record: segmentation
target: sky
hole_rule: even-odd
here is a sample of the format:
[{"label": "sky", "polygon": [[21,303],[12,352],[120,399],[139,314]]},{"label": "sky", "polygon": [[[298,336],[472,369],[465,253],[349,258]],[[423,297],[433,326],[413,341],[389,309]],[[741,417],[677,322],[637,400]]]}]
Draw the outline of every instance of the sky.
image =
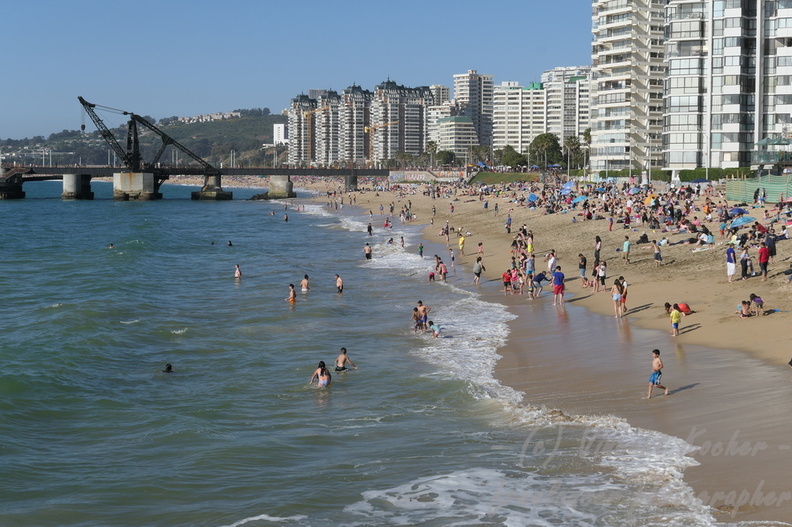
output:
[{"label": "sky", "polygon": [[[560,66],[590,65],[591,7],[590,0],[477,0],[323,1],[223,0],[137,0],[126,2],[88,0],[4,2],[0,63],[3,73],[0,85],[0,139],[17,139],[81,128],[96,129],[77,100],[78,95],[93,103],[159,118],[268,107],[275,114],[288,107],[291,99],[311,89],[343,90],[354,83],[370,90],[388,78],[407,87],[441,84],[453,87],[453,75],[471,70],[494,76],[494,82],[516,81],[523,85],[540,80],[541,72]],[[100,114],[110,128],[125,123],[123,116]]]}]

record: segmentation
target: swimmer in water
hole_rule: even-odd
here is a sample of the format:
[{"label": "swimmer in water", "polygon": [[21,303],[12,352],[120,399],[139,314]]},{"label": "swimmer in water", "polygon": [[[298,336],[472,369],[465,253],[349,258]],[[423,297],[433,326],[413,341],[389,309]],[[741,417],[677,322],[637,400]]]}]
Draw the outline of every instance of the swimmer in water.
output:
[{"label": "swimmer in water", "polygon": [[347,355],[347,351],[345,347],[341,347],[340,350],[340,354],[337,358],[335,362],[335,372],[342,372],[348,369],[346,365],[348,364],[356,370],[359,368],[351,361]]},{"label": "swimmer in water", "polygon": [[234,274],[234,278],[237,279],[241,279],[242,275],[242,273],[239,264],[236,264],[235,267]]},{"label": "swimmer in water", "polygon": [[296,301],[296,293],[294,284],[289,284],[289,291],[288,296],[284,299],[291,303],[295,303]]},{"label": "swimmer in water", "polygon": [[169,363],[167,364],[166,365],[165,370],[162,370],[163,373],[173,373],[173,369],[171,364]]},{"label": "swimmer in water", "polygon": [[305,293],[311,290],[309,286],[309,276],[306,274],[301,282],[301,292]]},{"label": "swimmer in water", "polygon": [[324,361],[319,361],[317,368],[310,379],[309,384],[313,384],[314,379],[316,379],[318,387],[324,387],[328,386],[331,382],[331,375],[325,365]]},{"label": "swimmer in water", "polygon": [[108,249],[113,249],[115,248],[114,244],[111,243],[111,245],[110,243]]}]

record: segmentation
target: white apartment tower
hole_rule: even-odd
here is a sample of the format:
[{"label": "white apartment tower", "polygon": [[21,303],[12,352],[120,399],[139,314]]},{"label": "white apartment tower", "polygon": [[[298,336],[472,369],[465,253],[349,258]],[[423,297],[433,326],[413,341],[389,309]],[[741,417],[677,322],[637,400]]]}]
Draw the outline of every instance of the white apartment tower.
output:
[{"label": "white apartment tower", "polygon": [[664,51],[664,0],[594,0],[592,20],[593,41],[592,46],[591,123],[590,168],[595,171],[660,168],[663,107]]},{"label": "white apartment tower", "polygon": [[520,153],[527,152],[531,143],[535,137],[547,131],[546,93],[541,83],[532,83],[524,87],[515,82],[506,81],[493,88],[493,119],[492,148],[499,149],[510,146]]},{"label": "white apartment tower", "polygon": [[790,132],[792,105],[792,1],[788,0],[669,0],[665,8],[667,70],[663,144],[665,166],[672,170],[706,167],[730,168],[751,165],[751,155],[756,143],[765,138],[777,138]]},{"label": "white apartment tower", "polygon": [[433,99],[431,90],[427,87],[408,88],[389,80],[376,86],[371,103],[370,122],[368,130],[371,136],[371,162],[380,163],[393,158],[399,153],[418,155],[424,152],[426,139],[427,108],[432,105]]},{"label": "white apartment tower", "polygon": [[454,75],[454,98],[458,111],[458,115],[470,117],[476,131],[479,145],[490,145],[492,140],[492,115],[493,93],[493,75],[478,74],[476,70],[470,70],[466,73]]},{"label": "white apartment tower", "polygon": [[371,91],[365,90],[358,85],[353,85],[342,91],[342,110],[343,116],[341,122],[341,159],[356,166],[364,166],[369,158],[370,142],[370,135],[367,131],[370,123],[370,108],[373,95]]},{"label": "white apartment tower", "polygon": [[584,131],[590,126],[590,119],[589,108],[591,67],[559,67],[542,73],[542,84],[546,94],[547,132],[555,135],[559,138],[559,142],[562,146],[568,137],[578,137],[582,144]]}]

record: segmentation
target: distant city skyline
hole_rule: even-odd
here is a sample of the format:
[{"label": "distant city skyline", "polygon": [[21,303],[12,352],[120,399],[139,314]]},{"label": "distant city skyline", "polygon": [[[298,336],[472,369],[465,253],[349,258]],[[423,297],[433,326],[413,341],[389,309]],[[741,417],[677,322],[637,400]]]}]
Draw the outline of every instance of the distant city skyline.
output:
[{"label": "distant city skyline", "polygon": [[[18,139],[77,129],[85,122],[87,130],[95,129],[77,101],[78,94],[95,103],[161,119],[266,107],[279,114],[295,96],[311,89],[342,90],[355,83],[368,90],[388,79],[406,86],[453,85],[453,75],[473,69],[493,77],[496,85],[504,81],[538,82],[542,72],[559,66],[581,66],[591,64],[591,4],[569,0],[548,3],[495,0],[485,5],[467,0],[451,4],[404,1],[383,16],[383,6],[355,0],[341,6],[310,0],[301,3],[297,13],[293,4],[262,2],[219,3],[206,1],[158,3],[142,0],[132,9],[91,0],[76,5],[35,1],[4,6],[4,81],[0,87],[0,139]],[[121,125],[126,118],[110,114],[105,122],[110,126]]]}]

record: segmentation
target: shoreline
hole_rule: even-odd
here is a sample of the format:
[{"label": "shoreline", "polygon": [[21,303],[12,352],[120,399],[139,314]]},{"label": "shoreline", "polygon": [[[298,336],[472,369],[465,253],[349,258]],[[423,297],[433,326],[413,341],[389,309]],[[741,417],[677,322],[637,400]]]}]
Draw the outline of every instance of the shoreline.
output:
[{"label": "shoreline", "polygon": [[[630,425],[679,437],[700,448],[690,456],[701,464],[685,470],[684,479],[705,504],[713,506],[717,521],[779,521],[792,517],[792,499],[782,500],[790,490],[777,455],[788,456],[783,449],[791,431],[781,404],[792,391],[786,371],[787,352],[781,347],[787,342],[789,320],[783,313],[743,320],[732,314],[734,301],[754,291],[767,299],[773,298],[771,306],[786,311],[789,303],[780,296],[790,287],[779,268],[788,258],[782,241],[767,283],[752,278],[742,283],[726,283],[722,245],[711,251],[691,252],[685,247],[665,247],[667,265],[655,269],[652,254],[637,247],[631,265],[612,258],[610,277],[624,275],[630,283],[628,313],[622,321],[607,318],[612,309],[609,293],[596,294],[579,286],[576,255],[589,243],[567,232],[582,227],[593,241],[593,233],[599,233],[605,242],[602,253],[617,256],[618,237],[640,231],[601,232],[605,222],[578,222],[570,227],[572,215],[547,215],[511,206],[501,198],[499,215],[492,210],[492,196],[487,210],[476,197],[456,195],[445,199],[412,194],[396,195],[390,191],[344,193],[345,205],[355,195],[354,205],[378,218],[379,206],[394,203],[396,216],[400,207],[409,202],[427,242],[443,244],[436,233],[446,221],[467,234],[467,256],[460,255],[453,237],[449,245],[456,254],[456,263],[471,271],[477,242],[484,242],[485,281],[499,283],[500,272],[509,265],[511,236],[502,227],[506,214],[512,214],[515,227],[524,223],[537,234],[536,253],[557,248],[572,298],[568,298],[569,309],[583,308],[599,324],[621,324],[621,333],[640,333],[664,351],[672,397],[646,401],[639,397],[645,390],[650,347],[631,343],[639,357],[630,374],[622,377],[604,368],[596,376],[616,394],[599,403],[590,399],[603,389],[596,380],[584,382],[567,363],[543,364],[535,379],[528,364],[535,351],[525,349],[531,337],[528,329],[521,326],[531,309],[554,307],[544,298],[529,300],[517,295],[499,299],[496,291],[481,291],[483,299],[503,304],[519,318],[509,324],[512,330],[507,345],[500,349],[494,375],[499,381],[523,394],[526,402],[543,399],[540,404],[581,415],[613,415],[626,419]],[[670,326],[662,302],[688,302],[697,312],[682,320],[682,334],[674,340],[668,333]],[[720,443],[738,449],[745,444],[759,449],[754,456],[715,455],[712,446]],[[334,188],[332,182],[316,182],[299,187],[318,193],[311,201],[327,201],[323,191]],[[746,404],[737,403],[729,394],[752,391]],[[591,360],[584,350],[573,350],[571,360]],[[770,503],[769,492],[777,492],[780,503]],[[577,391],[576,397],[563,396],[567,387]],[[545,266],[537,257],[537,271]],[[433,205],[438,210],[431,225]],[[745,491],[751,494],[743,505]],[[762,371],[760,378],[750,370]],[[548,375],[554,380],[548,388]]]}]

